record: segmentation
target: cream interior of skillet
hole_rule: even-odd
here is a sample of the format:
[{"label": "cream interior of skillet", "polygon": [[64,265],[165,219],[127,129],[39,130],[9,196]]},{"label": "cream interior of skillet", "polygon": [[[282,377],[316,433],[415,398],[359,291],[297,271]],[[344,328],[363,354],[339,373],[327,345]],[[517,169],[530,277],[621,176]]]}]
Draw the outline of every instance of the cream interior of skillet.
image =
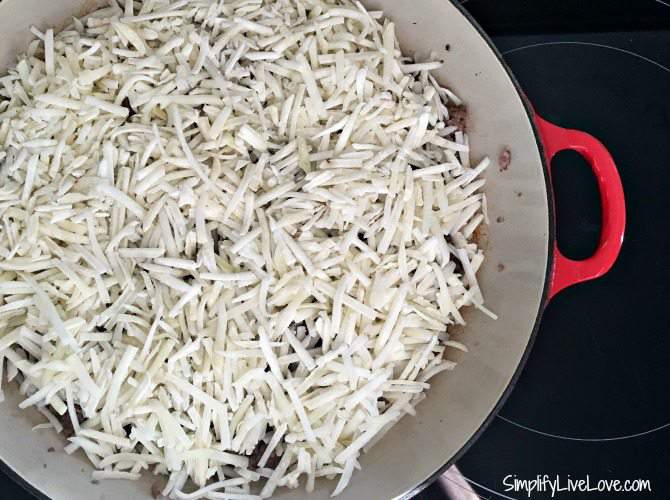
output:
[{"label": "cream interior of skillet", "polygon": [[444,356],[446,348],[466,349],[447,335],[451,325],[464,323],[459,308],[472,304],[488,314],[475,275],[484,258],[473,235],[487,217],[482,174],[489,160],[470,157],[461,99],[430,76],[443,63],[430,53],[417,62],[401,56],[392,23],[380,13],[349,2],[126,2],[94,12],[61,32],[33,29],[35,39],[2,81],[0,93],[0,157],[2,162],[0,260],[0,345],[5,379],[18,384],[24,397],[21,408],[36,406],[49,426],[67,435],[66,453],[84,452],[95,467],[93,479],[137,479],[145,469],[167,476],[160,491],[173,498],[267,498],[280,486],[312,488],[317,477],[336,478],[335,493],[343,491],[363,454],[425,395],[432,376],[456,365]]}]

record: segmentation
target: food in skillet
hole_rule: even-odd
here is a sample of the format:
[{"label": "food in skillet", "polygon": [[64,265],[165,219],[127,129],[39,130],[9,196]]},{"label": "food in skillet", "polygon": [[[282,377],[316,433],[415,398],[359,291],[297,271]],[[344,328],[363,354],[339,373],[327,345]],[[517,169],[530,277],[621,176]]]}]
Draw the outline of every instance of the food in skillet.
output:
[{"label": "food in skillet", "polygon": [[455,365],[443,356],[447,347],[465,348],[448,337],[449,325],[464,323],[459,309],[472,304],[487,313],[475,275],[484,258],[473,236],[486,217],[482,174],[490,161],[472,162],[462,120],[454,124],[449,109],[462,113],[461,101],[429,74],[441,61],[415,62],[401,55],[391,20],[348,1],[125,1],[97,11],[59,32],[33,30],[36,38],[5,77],[0,80],[0,358],[7,380],[17,382],[25,398],[20,408],[37,407],[52,428],[68,433],[67,454],[81,449],[97,469],[93,478],[138,478],[146,469],[169,477],[161,492],[173,498],[269,498],[277,487],[305,485],[309,492],[318,477],[338,478],[335,495],[347,485],[362,454],[425,395],[432,376]]}]

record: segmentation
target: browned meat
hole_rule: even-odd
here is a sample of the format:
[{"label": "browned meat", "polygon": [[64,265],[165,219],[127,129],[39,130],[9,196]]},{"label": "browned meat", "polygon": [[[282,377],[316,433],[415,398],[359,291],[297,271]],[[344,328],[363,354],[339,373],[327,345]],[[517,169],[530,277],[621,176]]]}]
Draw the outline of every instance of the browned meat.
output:
[{"label": "browned meat", "polygon": [[459,105],[447,104],[447,108],[449,112],[449,118],[446,123],[451,126],[456,126],[459,130],[464,131],[466,130],[467,108],[465,105]]},{"label": "browned meat", "polygon": [[[68,411],[62,415],[57,415],[58,418],[63,427],[63,435],[67,438],[74,436],[74,430]],[[81,408],[78,404],[74,404],[75,410],[78,420],[81,425],[86,419]]]}]

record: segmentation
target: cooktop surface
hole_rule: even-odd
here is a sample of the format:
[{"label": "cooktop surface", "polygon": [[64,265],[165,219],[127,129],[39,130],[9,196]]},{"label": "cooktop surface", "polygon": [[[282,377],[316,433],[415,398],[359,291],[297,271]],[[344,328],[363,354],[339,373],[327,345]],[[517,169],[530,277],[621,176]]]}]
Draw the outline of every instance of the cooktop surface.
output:
[{"label": "cooktop surface", "polygon": [[[581,129],[594,135],[607,146],[618,165],[627,200],[628,224],[621,257],[606,277],[562,291],[548,306],[532,353],[512,395],[482,436],[457,463],[465,479],[455,475],[443,477],[419,495],[418,499],[552,499],[550,480],[566,487],[568,480],[589,479],[592,488],[601,480],[641,480],[642,492],[555,492],[553,498],[584,499],[619,498],[668,499],[667,482],[670,477],[670,395],[667,371],[670,353],[665,314],[670,304],[670,222],[670,24],[670,1],[654,0],[619,1],[533,0],[464,0],[463,5],[491,36],[540,115],[562,126]],[[574,153],[560,153],[553,163],[558,216],[558,242],[565,255],[574,258],[588,257],[597,243],[600,225],[599,202],[595,181],[582,159]],[[25,499],[33,497],[0,472],[0,498]]]}]

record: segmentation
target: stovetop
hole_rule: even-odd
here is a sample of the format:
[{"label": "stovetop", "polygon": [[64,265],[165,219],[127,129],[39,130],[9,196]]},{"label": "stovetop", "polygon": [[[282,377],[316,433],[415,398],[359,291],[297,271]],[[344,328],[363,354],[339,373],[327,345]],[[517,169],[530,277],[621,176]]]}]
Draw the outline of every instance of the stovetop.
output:
[{"label": "stovetop", "polygon": [[[589,479],[591,488],[600,480],[650,480],[651,493],[556,492],[558,499],[669,499],[667,483],[670,478],[670,396],[667,379],[670,345],[663,313],[670,303],[669,224],[664,216],[669,210],[670,120],[670,1],[652,0],[590,2],[562,1],[465,0],[463,5],[492,37],[539,114],[563,127],[583,129],[600,139],[608,147],[618,166],[626,196],[628,219],[625,241],[618,263],[606,277],[561,292],[547,308],[531,356],[512,394],[491,425],[461,459],[457,466],[481,499],[528,499],[527,487],[514,489],[514,480],[556,479],[565,487],[568,480]],[[600,224],[598,191],[591,173],[577,153],[561,153],[553,162],[557,207],[559,247],[571,258],[589,257],[597,243]],[[447,476],[417,497],[422,500],[451,498],[444,493],[444,484],[452,484],[452,498],[473,499]],[[553,498],[547,481],[544,491],[535,491],[529,496],[534,500]]]},{"label": "stovetop", "polygon": [[[581,479],[649,479],[652,491],[637,493],[557,493],[555,498],[599,500],[605,498],[664,499],[669,497],[667,482],[670,477],[670,395],[667,383],[670,347],[664,314],[670,305],[670,222],[670,0],[464,0],[463,5],[489,33],[540,114],[559,125],[591,132],[608,147],[619,167],[627,200],[628,226],[622,253],[613,270],[606,277],[565,290],[548,306],[532,353],[512,395],[487,430],[460,460],[457,466],[481,499],[528,499],[527,492],[509,490],[511,478],[532,480],[539,476]],[[577,154],[561,153],[553,162],[559,224],[557,238],[565,255],[575,258],[587,257],[596,246],[600,222],[598,192],[590,172]],[[27,499],[32,497],[0,472],[0,498]],[[426,500],[448,499],[439,481],[415,498]],[[531,494],[533,500],[551,499],[551,491]],[[458,498],[471,500],[464,490]]]}]

